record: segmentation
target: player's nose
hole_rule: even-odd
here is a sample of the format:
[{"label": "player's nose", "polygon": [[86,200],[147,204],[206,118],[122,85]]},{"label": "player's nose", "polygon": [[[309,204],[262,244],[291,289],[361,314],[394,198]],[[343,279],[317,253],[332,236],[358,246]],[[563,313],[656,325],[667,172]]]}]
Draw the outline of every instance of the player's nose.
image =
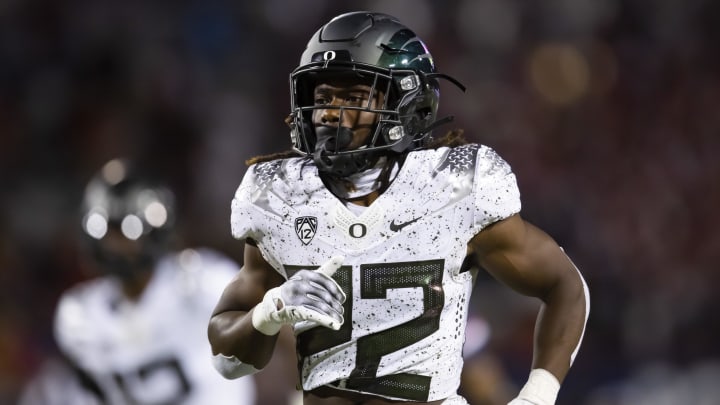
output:
[{"label": "player's nose", "polygon": [[334,98],[332,103],[329,104],[331,108],[327,108],[323,110],[321,116],[321,120],[323,124],[335,124],[339,122],[343,113],[343,111],[340,107],[338,102],[335,101],[338,99]]}]

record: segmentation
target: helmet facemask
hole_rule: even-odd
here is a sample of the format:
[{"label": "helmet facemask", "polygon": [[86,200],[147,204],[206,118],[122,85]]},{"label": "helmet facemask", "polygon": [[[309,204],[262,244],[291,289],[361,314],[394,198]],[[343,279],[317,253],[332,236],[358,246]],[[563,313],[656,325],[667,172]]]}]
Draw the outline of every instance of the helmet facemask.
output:
[{"label": "helmet facemask", "polygon": [[[397,70],[385,69],[360,64],[344,63],[316,63],[297,69],[291,76],[291,137],[294,150],[303,155],[312,156],[320,171],[327,172],[343,177],[366,169],[374,165],[379,157],[403,153],[420,147],[429,134],[427,130],[434,119],[437,103],[438,94],[436,81],[409,69]],[[370,87],[370,95],[364,104],[358,106],[315,104],[313,93],[316,85],[339,79],[344,83],[363,84]],[[376,114],[376,118],[364,143],[352,149],[347,148],[353,138],[353,131],[360,130],[362,126],[349,128],[338,125],[320,125],[312,121],[314,111],[335,109],[342,124],[344,115],[353,110]]]}]

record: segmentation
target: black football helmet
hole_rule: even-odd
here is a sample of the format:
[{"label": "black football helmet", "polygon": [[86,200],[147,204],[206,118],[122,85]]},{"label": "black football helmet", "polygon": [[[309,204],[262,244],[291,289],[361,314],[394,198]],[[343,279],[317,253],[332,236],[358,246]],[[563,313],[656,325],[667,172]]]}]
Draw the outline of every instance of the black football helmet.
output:
[{"label": "black football helmet", "polygon": [[[141,177],[136,167],[127,159],[115,159],[106,163],[102,168],[89,182],[86,187],[82,207],[82,228],[92,252],[104,271],[126,278],[132,277],[139,272],[149,271],[159,256],[166,251],[171,231],[174,224],[175,206],[174,195],[167,186]],[[109,237],[124,239],[123,243],[133,245],[133,252],[121,252],[115,249],[110,249]]]},{"label": "black football helmet", "polygon": [[[309,41],[298,66],[290,75],[291,117],[291,138],[293,150],[303,155],[311,155],[320,171],[343,177],[364,170],[374,164],[380,155],[400,154],[420,148],[426,144],[434,127],[453,118],[436,121],[439,97],[439,86],[437,78],[445,78],[464,89],[455,79],[437,72],[434,61],[424,42],[411,30],[390,15],[368,12],[352,12],[337,16],[318,30]],[[346,77],[366,83],[372,88],[371,101],[378,92],[384,93],[384,104],[371,109],[370,100],[365,107],[331,107],[327,105],[314,106],[313,87],[329,77]],[[349,150],[344,148],[352,138],[352,128],[314,127],[312,120],[313,109],[338,108],[342,115],[344,110],[361,110],[376,113],[379,117],[366,144],[357,149]]]}]

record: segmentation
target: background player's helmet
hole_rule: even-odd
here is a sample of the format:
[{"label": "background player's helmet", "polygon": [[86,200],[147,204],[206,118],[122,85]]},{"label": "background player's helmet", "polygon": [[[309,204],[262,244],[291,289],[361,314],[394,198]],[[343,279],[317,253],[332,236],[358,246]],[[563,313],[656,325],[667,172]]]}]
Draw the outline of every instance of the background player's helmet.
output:
[{"label": "background player's helmet", "polygon": [[[313,35],[301,57],[300,64],[290,75],[291,109],[291,137],[293,149],[304,155],[312,155],[320,170],[343,176],[363,170],[374,163],[376,157],[393,153],[403,153],[425,146],[436,121],[439,97],[438,78],[445,78],[462,87],[456,80],[437,72],[433,59],[425,44],[416,34],[393,17],[385,14],[365,12],[353,12],[337,16],[323,26]],[[312,110],[332,108],[328,106],[314,106],[313,93],[315,84],[323,78],[343,75],[362,80],[372,86],[373,95],[379,92],[385,93],[384,104],[375,108],[365,107],[335,107],[342,111],[351,109],[369,111],[378,114],[379,119],[366,145],[354,150],[343,149],[351,141],[352,132],[341,127],[328,134],[326,127],[317,132],[312,122]]]},{"label": "background player's helmet", "polygon": [[[95,174],[86,186],[82,208],[82,228],[93,254],[103,270],[125,278],[132,277],[135,273],[150,270],[157,259],[166,251],[169,238],[174,222],[175,207],[173,193],[164,184],[141,177],[136,168],[127,159],[115,159],[106,163],[99,172]],[[130,254],[122,254],[106,247],[111,233],[114,238],[127,239],[123,242],[130,241],[136,249]]]}]

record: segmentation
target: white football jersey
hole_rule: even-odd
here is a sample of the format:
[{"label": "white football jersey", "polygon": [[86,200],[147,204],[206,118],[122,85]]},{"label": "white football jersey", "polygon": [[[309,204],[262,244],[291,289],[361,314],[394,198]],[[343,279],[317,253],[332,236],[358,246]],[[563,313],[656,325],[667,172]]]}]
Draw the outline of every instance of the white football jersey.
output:
[{"label": "white football jersey", "polygon": [[23,387],[16,405],[103,405],[100,398],[89,389],[83,385],[83,381],[76,370],[69,365],[63,358],[51,357],[44,360],[40,368]]},{"label": "white football jersey", "polygon": [[286,279],[301,268],[316,268],[332,256],[344,255],[344,264],[333,277],[346,293],[344,324],[338,332],[320,327],[307,329],[306,325],[296,325],[301,384],[305,391],[326,385],[339,389],[366,393],[399,400],[432,401],[456,395],[462,369],[462,349],[473,275],[461,269],[470,239],[486,226],[520,211],[520,199],[515,177],[507,163],[488,147],[475,144],[411,152],[389,188],[358,216],[354,214],[324,186],[314,165],[301,158],[278,160],[250,166],[232,202],[232,229],[234,237],[253,239],[267,261]]},{"label": "white football jersey", "polygon": [[158,263],[151,281],[138,301],[130,301],[122,294],[120,281],[112,277],[102,277],[84,282],[66,291],[60,299],[55,316],[55,336],[61,351],[79,368],[90,377],[92,389],[104,404],[170,404],[195,405],[218,404],[249,405],[255,403],[255,385],[252,377],[230,381],[222,377],[213,367],[207,329],[211,314],[224,288],[238,271],[238,265],[214,251],[188,249],[165,257]]}]

